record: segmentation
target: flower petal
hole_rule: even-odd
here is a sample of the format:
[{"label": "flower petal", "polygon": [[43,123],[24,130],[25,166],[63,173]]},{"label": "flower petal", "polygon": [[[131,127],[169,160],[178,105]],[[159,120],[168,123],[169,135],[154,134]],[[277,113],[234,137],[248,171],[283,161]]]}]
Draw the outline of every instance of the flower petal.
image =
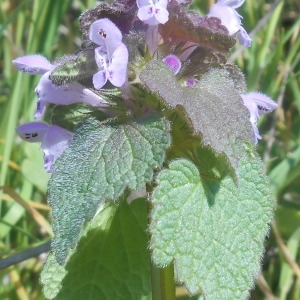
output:
[{"label": "flower petal", "polygon": [[217,3],[217,4],[229,6],[234,9],[235,9],[241,6],[246,1],[244,0],[219,0]]},{"label": "flower petal", "polygon": [[68,146],[70,141],[73,137],[73,133],[65,129],[55,125],[51,125],[48,129],[43,138],[41,148],[44,153],[45,157],[44,158],[44,166],[47,172],[51,172],[52,170],[52,165],[54,162],[63,152]]},{"label": "flower petal", "polygon": [[107,55],[104,51],[103,53],[103,49],[102,47],[98,47],[94,49],[95,53],[95,60],[99,69],[105,68],[104,69],[108,68],[107,67],[107,62],[106,64],[107,56]]},{"label": "flower petal", "polygon": [[[154,15],[154,7],[151,5],[148,5],[141,7],[138,9],[138,13],[137,14],[138,18],[142,21],[146,21],[153,17]],[[150,24],[153,25],[155,24]]]},{"label": "flower petal", "polygon": [[96,21],[91,24],[89,33],[89,37],[91,41],[98,45],[105,45],[106,48],[109,56],[113,53],[122,40],[122,34],[118,27],[111,21],[107,18],[103,18]]},{"label": "flower petal", "polygon": [[151,0],[138,0],[136,1],[138,8],[150,5],[152,6],[153,5],[153,1]]},{"label": "flower petal", "polygon": [[240,30],[238,35],[238,39],[241,45],[242,45],[246,47],[250,47],[252,42],[252,40],[246,31],[242,26],[240,26]]},{"label": "flower petal", "polygon": [[171,54],[169,55],[163,59],[163,62],[168,65],[175,75],[176,74],[179,72],[179,71],[181,67],[181,62],[179,58],[175,55]]},{"label": "flower petal", "polygon": [[261,93],[257,92],[252,92],[248,94],[242,96],[244,100],[245,97],[246,99],[246,101],[250,102],[250,101],[254,103],[256,105],[258,112],[259,116],[263,114],[266,114],[271,112],[278,107],[278,104],[270,98],[267,96]]},{"label": "flower petal", "polygon": [[169,13],[167,9],[163,7],[159,6],[155,6],[154,13],[155,17],[158,22],[158,23],[163,24],[164,24],[168,21],[169,17]]},{"label": "flower petal", "polygon": [[254,143],[256,144],[258,143],[258,139],[262,139],[261,135],[260,135],[257,127],[257,123],[252,123],[252,127],[254,135]]},{"label": "flower petal", "polygon": [[23,72],[31,75],[42,74],[43,74],[55,68],[55,66],[50,63],[44,56],[40,55],[27,55],[29,56],[25,56],[19,57],[12,61],[13,65],[18,69]]},{"label": "flower petal", "polygon": [[55,159],[54,155],[50,154],[46,155],[44,155],[44,168],[46,172],[51,173],[52,171],[52,167],[55,160]]},{"label": "flower petal", "polygon": [[102,70],[98,72],[93,75],[93,84],[95,89],[100,89],[106,84],[107,80],[107,72],[106,70]]},{"label": "flower petal", "polygon": [[186,79],[183,83],[184,86],[188,87],[192,87],[196,85],[196,80],[193,78],[188,78],[190,79]]},{"label": "flower petal", "polygon": [[216,17],[220,19],[221,20],[221,24],[225,26],[228,30],[229,31],[229,35],[233,35],[234,34],[240,30],[241,20],[241,16],[232,8],[228,6],[224,5],[215,4],[211,6],[210,11],[208,15],[208,17]]},{"label": "flower petal", "polygon": [[35,90],[39,100],[45,102],[64,105],[68,105],[74,103],[80,102],[84,102],[92,106],[99,106],[106,105],[109,103],[97,95],[90,90],[78,83],[72,83],[65,85],[61,86],[57,86],[52,83],[49,77],[50,72],[46,72],[41,78]]},{"label": "flower petal", "polygon": [[41,142],[46,132],[48,131],[49,127],[50,126],[45,123],[39,122],[31,122],[22,125],[16,128],[16,131],[20,137],[22,139],[29,142]]},{"label": "flower petal", "polygon": [[127,73],[128,53],[127,47],[122,42],[115,51],[112,56],[111,62],[108,69],[109,80],[114,86],[119,87],[123,85],[126,79]]},{"label": "flower petal", "polygon": [[38,120],[40,120],[44,114],[46,110],[47,105],[46,104],[44,101],[40,100],[38,100],[37,103],[37,107],[35,115],[35,119]]}]

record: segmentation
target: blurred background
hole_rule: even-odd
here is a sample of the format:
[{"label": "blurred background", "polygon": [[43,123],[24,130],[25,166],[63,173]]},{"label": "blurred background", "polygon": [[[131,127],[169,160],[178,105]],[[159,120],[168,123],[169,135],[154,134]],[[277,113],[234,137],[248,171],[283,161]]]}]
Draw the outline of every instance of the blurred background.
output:
[{"label": "blurred background", "polygon": [[[263,138],[258,145],[258,151],[265,164],[265,172],[269,177],[277,206],[272,227],[266,242],[266,250],[263,260],[262,271],[251,294],[251,299],[300,299],[300,122],[300,0],[271,1],[259,0],[247,0],[238,11],[244,17],[243,24],[246,30],[252,35],[253,43],[250,48],[235,46],[228,59],[239,65],[245,74],[249,91],[260,91],[268,95],[278,103],[279,107],[276,111],[260,119],[259,128]],[[39,53],[47,57],[50,61],[57,57],[77,51],[81,44],[79,25],[77,18],[84,11],[95,6],[96,0],[0,0],[0,176],[0,259],[31,248],[50,240],[49,208],[46,203],[45,194],[49,177],[43,168],[43,158],[38,144],[25,143],[16,136],[15,129],[18,125],[34,120],[34,114],[36,107],[36,96],[33,92],[40,76],[29,76],[17,71],[10,62],[17,57],[27,54]],[[7,300],[19,299],[23,300],[44,299],[39,282],[39,273],[43,263],[44,254],[0,271],[0,299]],[[208,0],[195,0],[191,6],[205,14],[214,1]],[[183,288],[177,290],[179,300],[187,294]]]}]

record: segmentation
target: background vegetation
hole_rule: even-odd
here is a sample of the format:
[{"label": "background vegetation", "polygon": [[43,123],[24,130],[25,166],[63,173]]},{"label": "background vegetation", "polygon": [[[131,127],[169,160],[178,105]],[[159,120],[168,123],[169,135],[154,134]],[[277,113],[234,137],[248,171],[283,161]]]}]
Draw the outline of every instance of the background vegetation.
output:
[{"label": "background vegetation", "polygon": [[[279,107],[276,112],[262,118],[259,127],[264,139],[259,143],[258,150],[266,166],[265,172],[269,176],[278,206],[270,235],[266,241],[266,252],[263,259],[262,274],[258,277],[256,286],[251,295],[252,299],[300,299],[300,160],[300,3],[296,0],[276,1],[254,0],[246,0],[245,4],[238,10],[244,17],[243,24],[249,33],[252,29],[253,45],[248,49],[237,45],[229,59],[235,61],[245,73],[249,91],[258,90],[265,93],[278,102]],[[3,258],[36,246],[49,240],[51,236],[49,221],[49,208],[46,204],[45,195],[48,177],[43,169],[42,154],[39,150],[39,145],[22,142],[16,135],[14,127],[33,120],[36,102],[34,91],[39,76],[30,76],[20,73],[13,67],[11,62],[14,58],[27,54],[39,53],[45,55],[50,61],[59,56],[76,51],[81,43],[77,19],[81,12],[94,6],[96,1],[92,0],[0,0],[0,169],[0,257]],[[43,299],[39,283],[39,272],[43,263],[43,254],[0,271],[0,299],[6,300],[21,299]],[[193,7],[206,13],[213,0],[198,0],[193,3]],[[182,289],[178,288],[178,299],[186,292]]]}]

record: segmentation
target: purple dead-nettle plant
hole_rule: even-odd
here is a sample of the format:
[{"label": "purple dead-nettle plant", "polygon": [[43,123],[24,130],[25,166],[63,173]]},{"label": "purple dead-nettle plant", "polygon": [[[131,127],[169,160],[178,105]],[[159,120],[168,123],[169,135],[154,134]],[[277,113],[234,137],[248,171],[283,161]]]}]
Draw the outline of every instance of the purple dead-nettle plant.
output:
[{"label": "purple dead-nettle plant", "polygon": [[[76,299],[78,295],[90,297],[88,285],[93,292],[93,298],[102,299],[104,294],[110,299],[115,299],[124,294],[124,299],[149,297],[151,290],[162,298],[164,289],[151,284],[148,263],[163,267],[173,264],[176,279],[185,285],[190,294],[203,293],[206,299],[246,299],[258,273],[263,250],[263,242],[269,228],[274,206],[266,178],[262,174],[262,165],[255,151],[255,145],[261,137],[257,126],[258,118],[276,109],[277,105],[272,99],[258,92],[247,93],[244,76],[239,68],[228,61],[228,54],[238,39],[242,45],[249,47],[252,41],[242,25],[242,16],[236,11],[245,0],[218,0],[206,15],[187,9],[190,1],[174,0],[118,0],[109,5],[104,2],[80,15],[80,25],[83,39],[82,48],[74,54],[64,56],[51,62],[41,55],[31,55],[18,58],[12,62],[23,73],[42,75],[35,89],[38,100],[35,118],[45,122],[32,122],[20,126],[15,130],[24,141],[41,143],[46,171],[52,172],[48,187],[47,199],[51,209],[53,234],[52,249],[43,271],[41,280],[47,299]],[[157,271],[153,272],[153,283],[170,281],[170,268],[161,270],[160,279],[155,278]],[[106,276],[105,280],[95,280],[95,275]],[[61,280],[50,280],[56,272]],[[84,274],[86,284],[78,284]]]}]

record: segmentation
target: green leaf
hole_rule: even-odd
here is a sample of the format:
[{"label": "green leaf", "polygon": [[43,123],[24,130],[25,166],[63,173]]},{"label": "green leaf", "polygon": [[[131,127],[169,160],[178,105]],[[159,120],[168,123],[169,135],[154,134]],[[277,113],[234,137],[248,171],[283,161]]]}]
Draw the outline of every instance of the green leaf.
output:
[{"label": "green leaf", "polygon": [[83,119],[90,117],[94,117],[98,120],[104,120],[108,118],[106,114],[97,107],[93,107],[85,103],[78,102],[80,103],[73,103],[69,105],[61,105],[53,104],[49,103],[45,114],[44,119],[47,123],[54,124],[69,130],[74,131],[76,127],[81,123]]},{"label": "green leaf", "polygon": [[62,281],[67,274],[67,272],[64,267],[64,266],[59,265],[56,260],[54,253],[50,252],[48,255],[42,270],[40,278],[40,281],[43,286],[43,291],[46,298],[47,299],[54,299],[54,298],[58,293],[62,287]]},{"label": "green leaf", "polygon": [[66,85],[67,83],[78,82],[84,82],[92,79],[93,74],[95,74],[98,70],[97,64],[96,64],[94,56],[94,49],[87,49],[82,51],[74,58],[68,59],[65,61],[59,62],[58,66],[51,72],[50,78],[52,82],[56,85]]},{"label": "green leaf", "polygon": [[92,219],[101,203],[105,200],[117,200],[127,187],[132,190],[141,189],[146,182],[151,182],[153,175],[153,170],[161,167],[165,157],[165,150],[170,145],[169,123],[158,114],[150,114],[139,119],[115,126],[101,123],[95,119],[88,119],[78,127],[69,148],[63,153],[54,166],[52,176],[49,182],[48,195],[48,201],[52,209],[52,224],[54,236],[52,243],[58,263],[63,264],[70,248],[74,248],[79,238],[81,227],[84,222]]},{"label": "green leaf", "polygon": [[234,168],[237,168],[238,162],[244,152],[243,141],[253,141],[253,132],[251,124],[249,120],[249,112],[243,104],[243,101],[235,88],[236,80],[229,79],[227,70],[217,69],[213,69],[204,74],[199,81],[194,87],[186,87],[180,86],[170,68],[160,61],[156,60],[151,60],[140,74],[140,79],[151,91],[156,92],[170,107],[174,107],[178,105],[183,106],[186,112],[186,117],[191,123],[196,134],[202,133],[203,139],[203,143],[210,146],[219,153],[224,153],[227,157]]},{"label": "green leaf", "polygon": [[262,166],[259,160],[250,156],[241,160],[237,170],[239,178],[239,186],[237,187],[229,176],[221,181],[207,179],[203,181],[199,172],[195,165],[188,160],[182,159],[172,162],[168,169],[161,172],[157,177],[158,187],[154,190],[152,199],[153,207],[150,231],[152,236],[151,240],[152,258],[155,264],[162,266],[169,265],[173,260],[177,280],[184,283],[190,293],[197,293],[201,288],[207,300],[246,299],[249,295],[249,290],[254,284],[253,278],[259,271],[264,239],[269,229],[269,223],[272,219],[274,204],[270,194],[267,180],[261,173]]},{"label": "green leaf", "polygon": [[[130,205],[123,200],[118,204],[111,202],[106,204],[105,208],[89,223],[77,248],[64,267],[60,266],[50,255],[42,272],[41,280],[44,286],[44,294],[49,299],[70,299],[74,300],[91,299],[135,299],[139,300],[146,296],[151,294],[150,271],[150,254],[148,249],[147,218],[147,206],[146,199],[141,198],[133,201]],[[61,270],[64,270],[63,277],[55,275],[55,268],[59,274],[62,274]],[[50,257],[51,266],[49,262]]]}]

